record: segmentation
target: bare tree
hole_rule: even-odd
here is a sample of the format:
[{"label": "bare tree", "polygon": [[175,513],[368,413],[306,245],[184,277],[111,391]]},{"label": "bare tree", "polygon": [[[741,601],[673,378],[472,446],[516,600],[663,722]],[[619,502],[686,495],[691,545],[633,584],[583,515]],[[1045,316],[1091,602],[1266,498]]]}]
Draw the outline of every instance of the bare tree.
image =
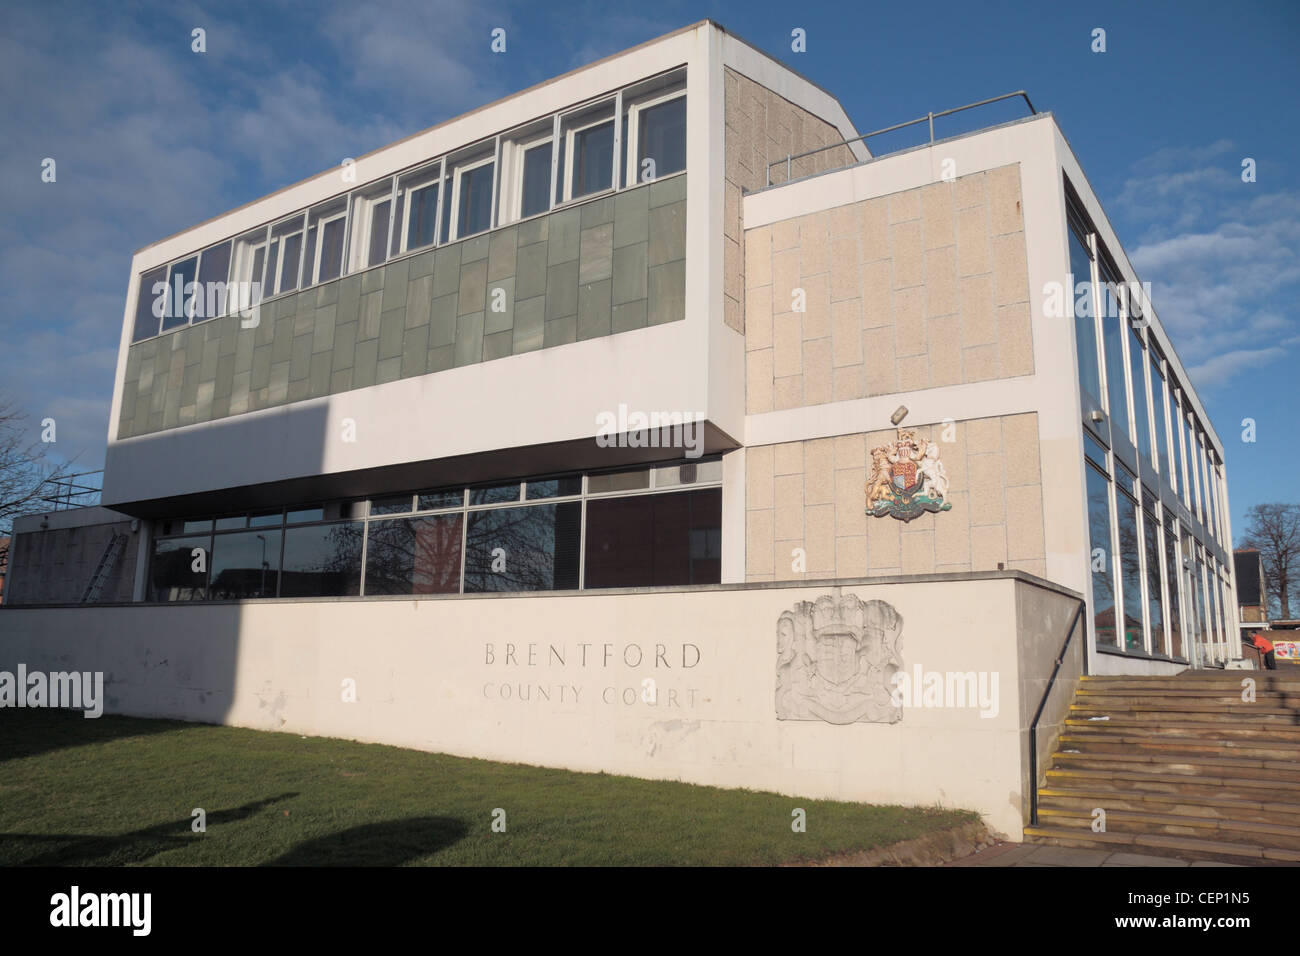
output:
[{"label": "bare tree", "polygon": [[1279,619],[1290,619],[1290,589],[1300,561],[1300,504],[1267,503],[1252,506],[1247,513],[1248,524],[1242,544],[1259,550],[1265,571],[1269,606],[1277,609]]},{"label": "bare tree", "polygon": [[0,538],[6,543],[0,544],[0,567],[6,563],[13,522],[16,517],[48,510],[43,497],[49,493],[50,482],[70,475],[70,466],[66,464],[55,465],[48,460],[46,452],[47,446],[40,441],[29,441],[26,436],[26,417],[10,399],[0,396]]}]

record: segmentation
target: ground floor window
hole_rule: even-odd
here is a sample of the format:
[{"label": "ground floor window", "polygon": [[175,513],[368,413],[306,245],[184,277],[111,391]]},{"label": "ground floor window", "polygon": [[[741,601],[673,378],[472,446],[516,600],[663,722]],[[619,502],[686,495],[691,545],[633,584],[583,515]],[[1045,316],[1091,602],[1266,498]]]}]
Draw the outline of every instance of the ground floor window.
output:
[{"label": "ground floor window", "polygon": [[299,504],[275,511],[181,518],[157,523],[151,563],[149,598],[155,601],[192,601],[284,597],[366,596],[535,591],[720,583],[721,577],[721,460],[663,463],[615,472],[560,475],[384,495],[362,500]]}]

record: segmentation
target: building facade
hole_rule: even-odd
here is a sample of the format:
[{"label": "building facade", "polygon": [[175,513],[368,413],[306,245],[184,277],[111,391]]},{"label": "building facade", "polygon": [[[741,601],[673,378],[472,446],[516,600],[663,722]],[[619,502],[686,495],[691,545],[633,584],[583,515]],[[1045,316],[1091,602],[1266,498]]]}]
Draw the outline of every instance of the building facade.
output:
[{"label": "building facade", "polygon": [[[132,628],[180,610],[236,602],[253,621],[263,600],[393,617],[378,600],[654,588],[688,605],[692,594],[765,595],[855,584],[941,596],[944,580],[962,602],[941,625],[998,651],[1022,688],[1004,741],[982,736],[1026,793],[1020,742],[1070,615],[1054,605],[1031,642],[1022,597],[987,619],[969,617],[971,582],[1044,589],[1065,609],[1080,594],[1087,607],[1077,666],[1093,673],[1170,673],[1239,657],[1223,448],[1175,350],[1056,121],[1049,113],[873,158],[836,98],[715,24],[705,21],[471,112],[146,247],[133,257],[111,415],[102,504],[130,526]],[[582,757],[552,753],[553,763],[785,788],[788,778],[682,770],[729,759],[701,752],[673,770],[650,770],[594,747]],[[522,760],[535,751],[417,736],[414,744]],[[10,593],[49,602],[18,582],[41,573],[36,547],[16,548]],[[670,612],[677,643],[700,643],[685,609]],[[821,783],[811,789],[857,798],[890,794]],[[64,626],[30,616],[28,638]],[[772,698],[757,670],[743,695]],[[772,631],[752,637],[767,669]],[[712,699],[730,700],[723,668]]]}]

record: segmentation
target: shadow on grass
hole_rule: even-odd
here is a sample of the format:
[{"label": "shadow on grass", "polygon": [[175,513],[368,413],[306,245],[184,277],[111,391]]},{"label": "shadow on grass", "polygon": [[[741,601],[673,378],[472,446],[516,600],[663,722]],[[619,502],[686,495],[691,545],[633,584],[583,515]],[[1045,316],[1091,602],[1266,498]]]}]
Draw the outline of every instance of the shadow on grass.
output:
[{"label": "shadow on grass", "polygon": [[260,865],[270,866],[396,866],[405,864],[437,852],[459,841],[468,833],[468,826],[460,819],[445,817],[414,817],[362,825],[304,842],[278,857]]},{"label": "shadow on grass", "polygon": [[[142,863],[161,853],[190,845],[196,836],[191,829],[192,819],[167,822],[127,833],[108,836],[76,834],[40,834],[0,833],[0,861],[10,866],[118,866]],[[298,792],[289,792],[226,810],[212,811],[206,815],[206,824],[210,826],[243,820],[274,804],[298,796]]]},{"label": "shadow on grass", "polygon": [[29,757],[65,748],[108,742],[116,739],[170,732],[189,725],[174,721],[105,715],[98,718],[86,718],[81,711],[46,708],[20,709],[7,707],[0,710],[0,762]]}]

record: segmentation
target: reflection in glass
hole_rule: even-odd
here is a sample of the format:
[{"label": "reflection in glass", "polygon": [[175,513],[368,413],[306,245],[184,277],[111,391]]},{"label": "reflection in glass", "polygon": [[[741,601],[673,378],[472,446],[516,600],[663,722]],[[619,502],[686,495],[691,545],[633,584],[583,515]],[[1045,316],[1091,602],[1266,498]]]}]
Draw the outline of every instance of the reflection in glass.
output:
[{"label": "reflection in glass", "polygon": [[659,495],[618,497],[588,502],[584,584],[588,588],[671,586],[720,582],[721,489],[701,490]]},{"label": "reflection in glass", "polygon": [[275,597],[277,593],[280,556],[280,530],[215,535],[210,563],[210,598],[216,600]]},{"label": "reflection in glass", "polygon": [[[1170,464],[1168,446],[1168,434],[1167,423],[1168,407],[1164,381],[1157,356],[1152,352],[1150,359],[1150,370],[1153,408],[1152,412],[1155,429],[1157,464],[1159,472],[1168,479],[1170,475]],[[1175,482],[1171,487],[1177,487]]]},{"label": "reflection in glass", "polygon": [[520,483],[516,482],[473,488],[469,489],[469,504],[476,505],[515,502],[520,500]]},{"label": "reflection in glass", "polygon": [[1135,423],[1138,450],[1148,461],[1151,457],[1151,447],[1146,384],[1145,375],[1146,361],[1140,334],[1134,327],[1129,325],[1129,351]]},{"label": "reflection in glass", "polygon": [[1145,541],[1146,576],[1148,596],[1148,611],[1151,634],[1150,646],[1153,652],[1168,654],[1168,636],[1163,612],[1160,558],[1159,524],[1151,510],[1143,509],[1143,530]]},{"label": "reflection in glass", "polygon": [[1123,333],[1122,321],[1119,317],[1118,302],[1112,282],[1104,273],[1101,288],[1101,319],[1105,351],[1108,401],[1108,411],[1111,421],[1112,435],[1118,434],[1128,437],[1130,434],[1122,337]]},{"label": "reflection in glass", "polygon": [[577,495],[581,493],[582,481],[581,476],[567,476],[560,478],[528,481],[526,485],[526,499],[531,500]]},{"label": "reflection in glass", "polygon": [[[153,601],[190,601],[207,599],[207,559],[211,541],[208,535],[155,540],[150,569],[151,597]],[[194,549],[203,549],[204,571],[195,571]]]},{"label": "reflection in glass", "polygon": [[686,101],[685,96],[639,111],[637,177],[639,181],[643,180],[644,161],[648,158],[653,160],[654,175],[659,177],[686,169]]},{"label": "reflection in glass", "polygon": [[461,488],[423,492],[418,495],[418,510],[432,510],[446,508],[461,507],[464,502],[464,493]]},{"label": "reflection in glass", "polygon": [[369,526],[366,554],[365,594],[369,595],[382,594],[431,594],[459,592],[462,536],[462,514],[454,513],[429,517],[372,521]]},{"label": "reflection in glass", "polygon": [[1124,614],[1124,649],[1129,652],[1142,652],[1144,647],[1141,571],[1141,545],[1139,539],[1136,513],[1137,509],[1136,502],[1127,494],[1117,491],[1116,496],[1117,520]]},{"label": "reflection in glass", "polygon": [[581,502],[574,502],[470,512],[466,538],[465,589],[466,593],[485,592],[577,589],[579,577]]},{"label": "reflection in glass", "polygon": [[1115,627],[1115,600],[1113,579],[1113,550],[1111,538],[1109,483],[1101,473],[1086,467],[1091,556],[1090,560],[1094,619],[1097,645],[1114,647],[1117,643]]},{"label": "reflection in glass", "polygon": [[1181,565],[1177,547],[1178,538],[1172,515],[1166,513],[1164,528],[1165,534],[1164,549],[1166,566],[1165,570],[1168,593],[1169,627],[1172,647],[1170,655],[1180,659],[1184,658],[1182,631],[1182,616],[1180,602],[1180,587]]},{"label": "reflection in glass", "polygon": [[365,523],[360,521],[291,528],[285,532],[285,537],[281,596],[289,597],[337,596],[358,595],[360,591],[362,545]]}]

